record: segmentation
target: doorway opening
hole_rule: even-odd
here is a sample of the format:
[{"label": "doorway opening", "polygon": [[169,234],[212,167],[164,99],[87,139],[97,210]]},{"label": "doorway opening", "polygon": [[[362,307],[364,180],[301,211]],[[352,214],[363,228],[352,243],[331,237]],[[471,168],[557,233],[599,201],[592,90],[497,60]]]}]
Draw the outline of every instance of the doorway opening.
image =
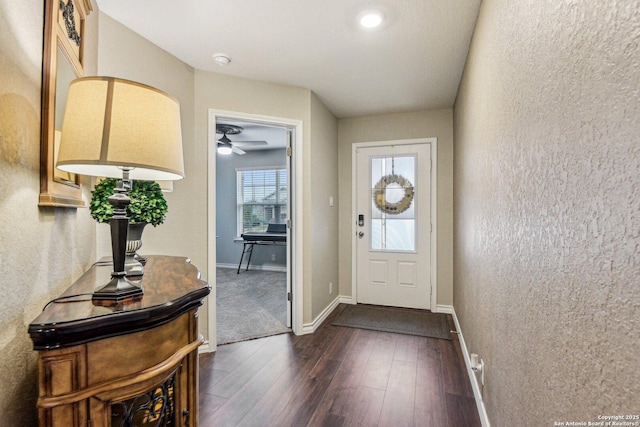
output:
[{"label": "doorway opening", "polygon": [[296,143],[301,143],[301,123],[234,112],[211,110],[209,120],[209,263],[209,281],[213,288],[208,304],[209,349],[214,350],[219,345],[296,330],[296,314],[292,307],[302,298],[295,291],[295,220],[296,169],[294,156]]}]

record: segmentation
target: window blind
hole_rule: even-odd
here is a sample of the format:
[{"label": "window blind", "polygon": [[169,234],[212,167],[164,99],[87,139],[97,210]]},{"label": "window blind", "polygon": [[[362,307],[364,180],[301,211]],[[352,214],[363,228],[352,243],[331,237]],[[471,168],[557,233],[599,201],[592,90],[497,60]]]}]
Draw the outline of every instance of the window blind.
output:
[{"label": "window blind", "polygon": [[238,236],[246,232],[265,232],[269,223],[285,223],[287,219],[287,169],[262,169],[258,170],[237,170],[237,214]]}]

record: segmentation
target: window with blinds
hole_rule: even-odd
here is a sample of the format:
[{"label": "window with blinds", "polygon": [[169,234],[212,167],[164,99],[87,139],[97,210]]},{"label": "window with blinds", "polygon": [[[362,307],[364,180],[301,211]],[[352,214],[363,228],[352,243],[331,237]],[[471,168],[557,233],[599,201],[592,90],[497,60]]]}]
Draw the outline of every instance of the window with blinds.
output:
[{"label": "window with blinds", "polygon": [[285,223],[287,219],[287,188],[288,182],[286,169],[275,169],[248,170],[237,170],[237,224],[238,236],[246,232],[265,232],[269,223]]}]

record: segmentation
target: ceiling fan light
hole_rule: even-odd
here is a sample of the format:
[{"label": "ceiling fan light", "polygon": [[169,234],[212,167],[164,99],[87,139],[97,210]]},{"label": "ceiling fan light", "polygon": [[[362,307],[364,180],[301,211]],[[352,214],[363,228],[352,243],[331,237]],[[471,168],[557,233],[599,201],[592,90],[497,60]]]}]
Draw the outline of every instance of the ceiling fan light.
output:
[{"label": "ceiling fan light", "polygon": [[224,145],[219,145],[217,149],[217,152],[222,155],[229,155],[232,153],[232,149],[230,146]]}]

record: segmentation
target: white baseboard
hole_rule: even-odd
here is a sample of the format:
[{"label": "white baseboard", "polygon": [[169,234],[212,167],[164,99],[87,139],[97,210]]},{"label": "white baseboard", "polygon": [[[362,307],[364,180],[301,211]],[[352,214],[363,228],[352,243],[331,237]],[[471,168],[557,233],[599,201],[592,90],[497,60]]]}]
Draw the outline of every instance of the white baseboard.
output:
[{"label": "white baseboard", "polygon": [[[456,328],[458,332],[458,336],[469,378],[471,382],[474,395],[481,422],[483,427],[490,427],[490,424],[487,412],[485,407],[477,377],[471,368],[470,356],[463,336],[457,316],[453,307],[451,307],[451,312]],[[447,307],[446,305],[441,307]]]},{"label": "white baseboard", "polygon": [[218,268],[233,269],[237,269],[238,267],[238,265],[229,264],[221,263],[216,263],[216,267]]},{"label": "white baseboard", "polygon": [[209,353],[210,353],[216,350],[209,345],[209,341],[205,341],[202,345],[198,347],[198,354]]},{"label": "white baseboard", "polygon": [[[272,271],[277,272],[287,272],[286,266],[273,265],[267,264],[262,265],[251,265],[250,270]],[[239,265],[234,264],[216,263],[216,267],[228,269],[232,269],[237,270]],[[241,273],[247,267],[243,267],[240,272]]]},{"label": "white baseboard", "polygon": [[335,309],[339,305],[341,297],[338,296],[314,319],[312,323],[303,324],[302,335],[314,333],[317,329]]},{"label": "white baseboard", "polygon": [[357,303],[353,298],[352,296],[339,296],[339,303],[341,303],[353,305],[357,304]]},{"label": "white baseboard", "polygon": [[442,305],[438,304],[437,306],[436,304],[436,309],[434,312],[436,313],[453,314],[453,306],[449,305]]}]

